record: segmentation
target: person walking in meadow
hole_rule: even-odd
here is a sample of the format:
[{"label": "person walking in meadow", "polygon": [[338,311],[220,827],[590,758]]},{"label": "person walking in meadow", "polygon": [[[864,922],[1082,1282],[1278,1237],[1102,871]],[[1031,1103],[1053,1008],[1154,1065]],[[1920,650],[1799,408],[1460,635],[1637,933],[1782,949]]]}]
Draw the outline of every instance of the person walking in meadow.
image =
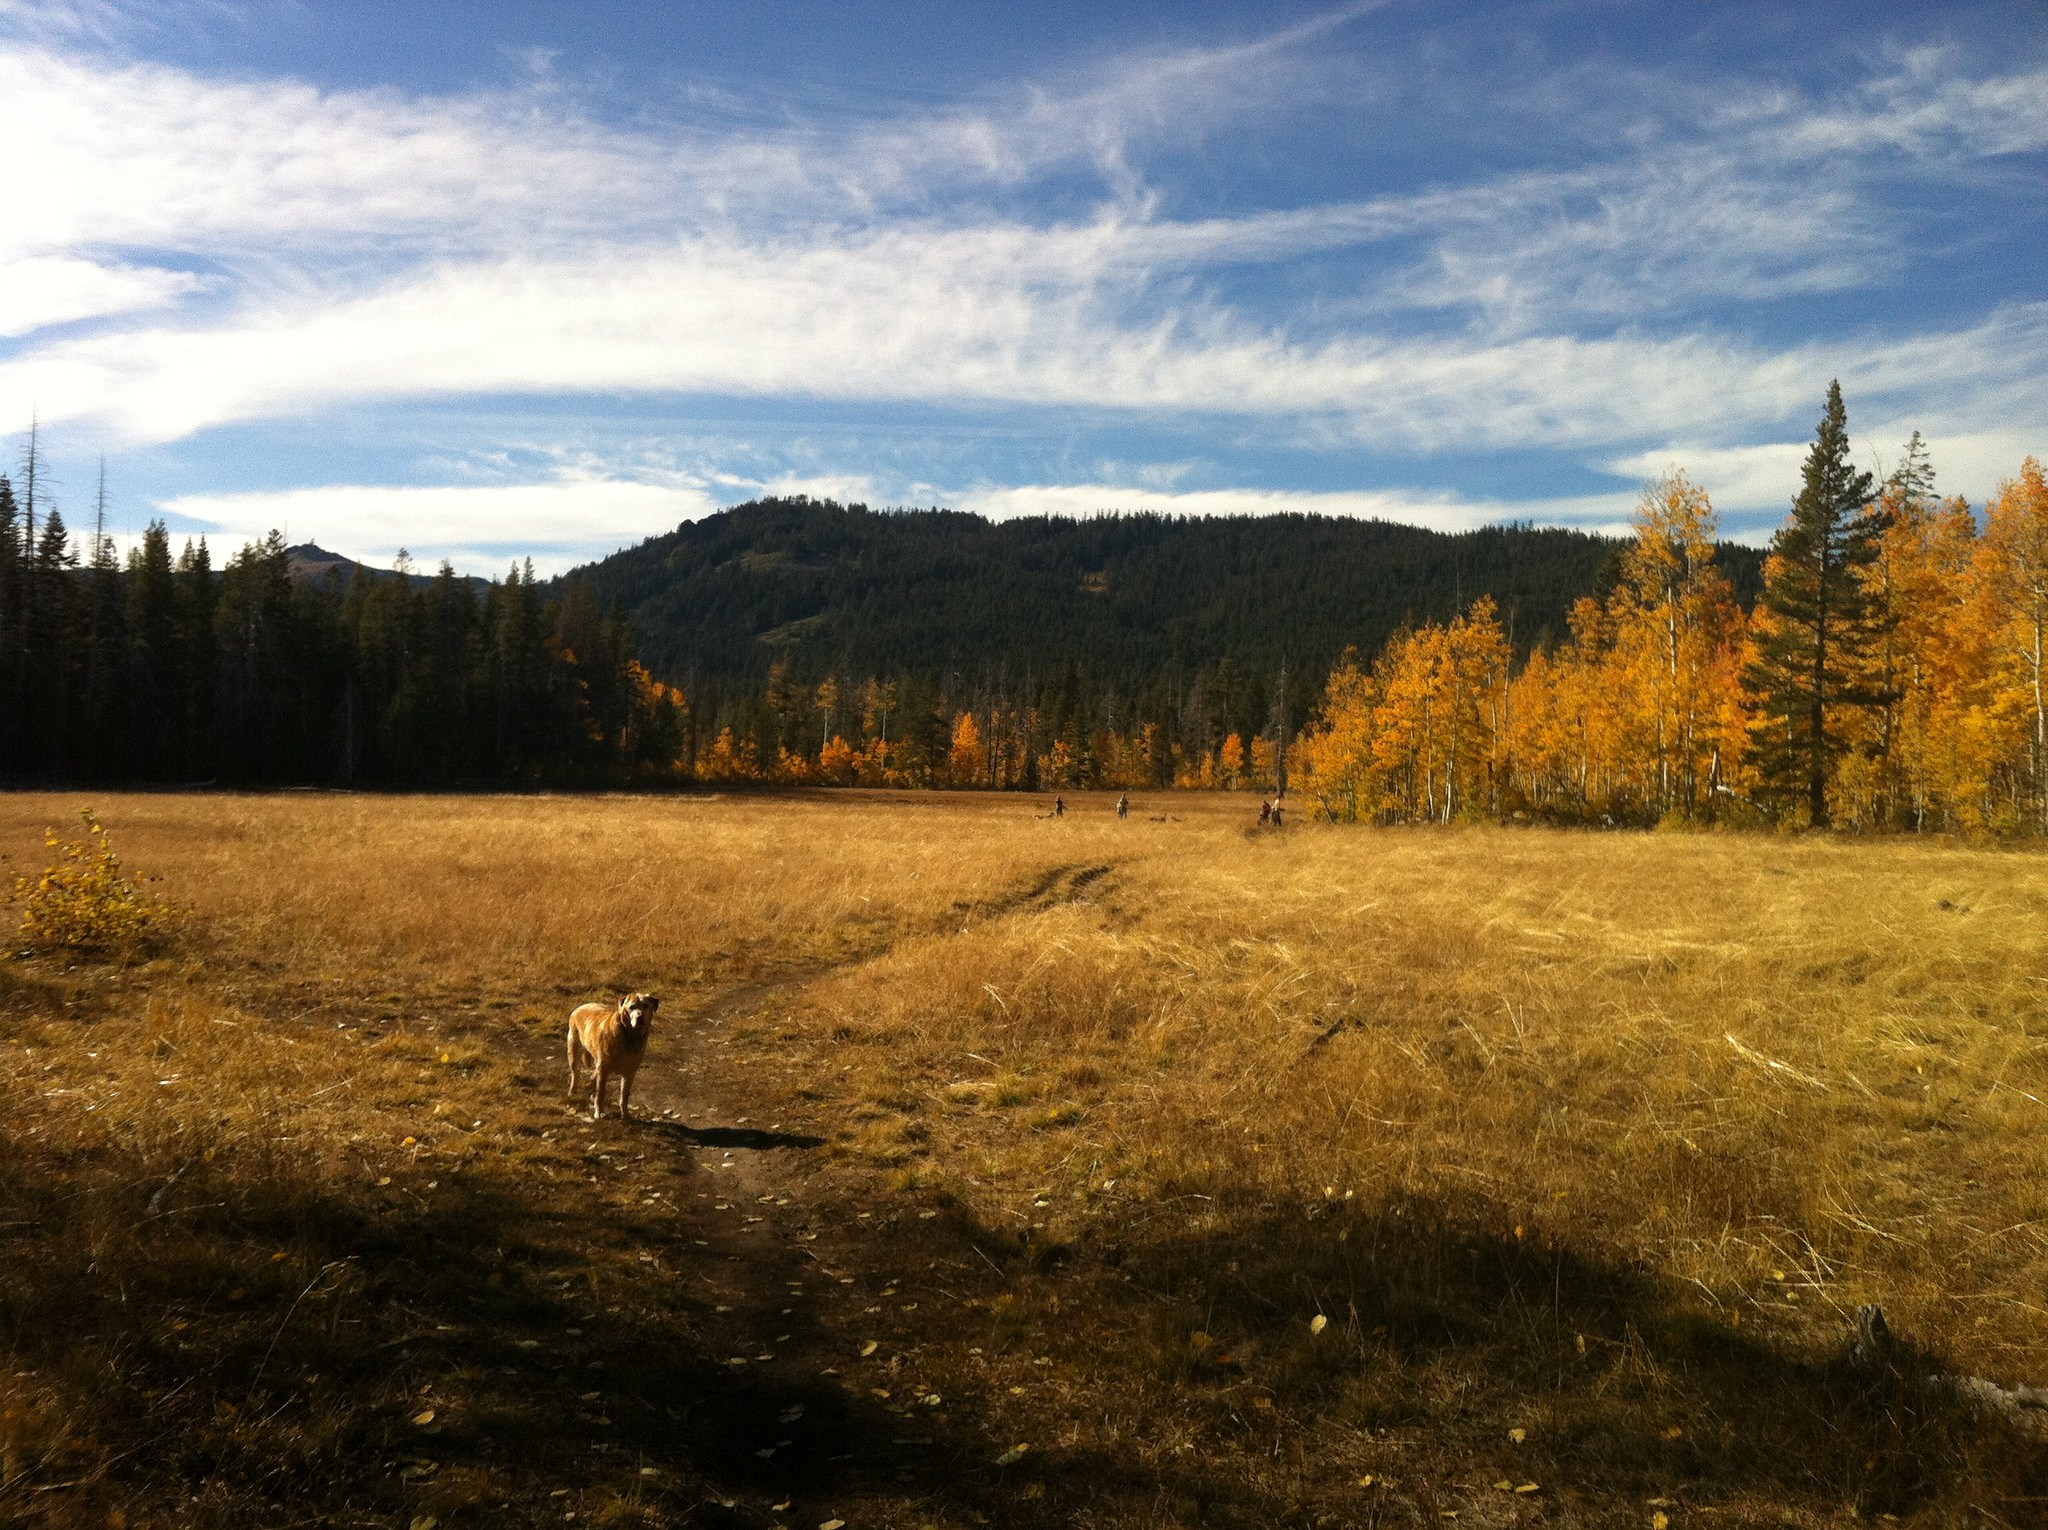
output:
[{"label": "person walking in meadow", "polygon": [[1272,804],[1270,816],[1271,827],[1277,830],[1283,827],[1283,805],[1277,801]]},{"label": "person walking in meadow", "polygon": [[1056,795],[1053,811],[1054,818],[1062,818],[1066,810],[1063,796]]},{"label": "person walking in meadow", "polygon": [[1269,800],[1262,799],[1258,822],[1263,827],[1271,823],[1273,816],[1273,806]]},{"label": "person walking in meadow", "polygon": [[1120,819],[1127,819],[1130,811],[1130,802],[1127,792],[1119,795],[1116,807],[1116,816]]}]

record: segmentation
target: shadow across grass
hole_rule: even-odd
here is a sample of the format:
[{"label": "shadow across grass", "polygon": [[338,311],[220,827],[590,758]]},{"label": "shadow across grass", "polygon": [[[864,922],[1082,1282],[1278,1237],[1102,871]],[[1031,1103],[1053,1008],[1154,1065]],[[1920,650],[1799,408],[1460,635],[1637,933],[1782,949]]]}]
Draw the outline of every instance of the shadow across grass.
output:
[{"label": "shadow across grass", "polygon": [[[1845,1320],[1840,1351],[1790,1352],[1689,1288],[1505,1225],[1485,1201],[1407,1195],[1371,1207],[1345,1202],[1288,1209],[1225,1196],[1198,1228],[1096,1247],[1091,1258],[1118,1275],[1134,1343],[1164,1389],[1221,1419],[1241,1410],[1246,1394],[1311,1431],[1321,1424],[1360,1439],[1426,1432],[1445,1456],[1485,1464],[1482,1473],[1640,1501],[1665,1496],[1736,1505],[1758,1497],[1896,1515],[1972,1504],[2040,1505],[2048,1500],[2048,1444],[1974,1408],[1938,1382],[1942,1360],[1904,1345],[1884,1368],[1854,1363]],[[1044,1265],[1046,1254],[1023,1246],[1015,1257]]]},{"label": "shadow across grass", "polygon": [[[808,1150],[822,1141],[802,1134],[652,1123],[566,1125],[540,1100],[500,1122],[487,1150],[410,1158],[389,1148],[366,1170],[340,1139],[308,1138],[273,1118],[138,1114],[94,1128],[141,1078],[136,1037],[98,1009],[4,1027],[35,1052],[123,1056],[130,1073],[95,1087],[59,1087],[0,1131],[0,1522],[57,1525],[526,1523],[778,1525],[794,1500],[815,1524],[852,1506],[927,1504],[975,1519],[1050,1525],[1076,1503],[1144,1491],[1146,1479],[1107,1459],[998,1465],[1014,1442],[985,1428],[971,1393],[949,1386],[943,1408],[836,1374],[859,1346],[808,1248],[787,1237],[742,1237],[707,1211],[651,1203],[662,1185],[699,1183],[689,1149]],[[357,1046],[309,1024],[269,1038],[285,1048]],[[397,1058],[378,1087],[405,1090],[415,1064]],[[841,1265],[878,1254],[847,1238],[831,1248]],[[1038,1494],[1029,1514],[1004,1512],[1021,1492]],[[661,1145],[622,1170],[622,1148]]]},{"label": "shadow across grass", "polygon": [[[201,1152],[171,1169],[150,1151],[110,1146],[53,1153],[0,1134],[0,1350],[10,1366],[0,1438],[0,1520],[59,1524],[298,1521],[400,1523],[431,1513],[444,1525],[593,1515],[611,1522],[665,1523],[710,1506],[732,1524],[769,1524],[769,1499],[895,1479],[902,1428],[876,1401],[793,1365],[733,1365],[713,1331],[747,1326],[755,1312],[719,1317],[689,1283],[697,1229],[578,1199],[546,1205],[490,1175],[442,1174],[434,1189],[335,1183],[281,1156]],[[743,1270],[739,1283],[765,1303],[788,1298]]]},{"label": "shadow across grass", "polygon": [[[558,1106],[517,1088],[498,1102],[499,1135],[365,1171],[337,1141],[144,1112],[113,1132],[68,1084],[0,1130],[0,1520],[56,1525],[250,1523],[626,1524],[950,1523],[1256,1526],[1430,1521],[1486,1501],[1499,1521],[1640,1524],[1647,1498],[1759,1517],[1786,1509],[2027,1523],[2048,1493],[2048,1450],[1930,1382],[1943,1360],[1903,1347],[1882,1367],[1795,1349],[1670,1279],[1510,1223],[1484,1198],[1412,1194],[1306,1203],[1237,1179],[1175,1185],[1047,1227],[993,1227],[956,1200],[912,1190],[889,1201],[858,1168],[805,1196],[813,1207],[752,1235],[662,1188],[700,1183],[692,1149],[808,1153],[820,1137],[659,1119],[566,1126]],[[41,1051],[120,1042],[111,1025],[76,1011],[22,1031]],[[918,1312],[874,1316],[885,1270],[923,1273]],[[278,1037],[293,1050],[326,1041],[367,1081],[367,1054],[309,1025]],[[378,1088],[417,1088],[417,1060],[392,1056]],[[1499,1493],[1498,1481],[1541,1486],[1527,1501]]]},{"label": "shadow across grass", "polygon": [[747,1151],[808,1150],[824,1146],[827,1139],[821,1136],[739,1127],[697,1127],[659,1118],[644,1118],[640,1124],[672,1134],[691,1146],[702,1148],[738,1149]]}]

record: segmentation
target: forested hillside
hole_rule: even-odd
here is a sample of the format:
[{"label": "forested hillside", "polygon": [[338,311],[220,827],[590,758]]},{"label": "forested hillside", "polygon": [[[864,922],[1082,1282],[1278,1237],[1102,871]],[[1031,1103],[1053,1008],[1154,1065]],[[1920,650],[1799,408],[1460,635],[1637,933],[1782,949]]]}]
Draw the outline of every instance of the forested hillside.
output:
[{"label": "forested hillside", "polygon": [[2048,833],[2048,481],[2033,458],[1981,509],[1939,496],[1921,438],[1883,485],[1853,464],[1841,391],[1832,385],[1796,500],[1767,557],[1720,542],[1708,493],[1679,474],[1646,487],[1626,541],[1511,526],[1451,537],[1399,526],[1303,517],[1202,521],[1144,515],[996,523],[944,510],[884,512],[799,499],[744,504],[544,585],[518,567],[500,582],[371,570],[272,535],[215,564],[203,541],[176,551],[159,523],[123,563],[97,534],[76,547],[58,515],[0,482],[0,771],[14,781],[459,784],[759,783],[1044,789],[1214,787],[1283,792],[1333,818],[1732,822]]},{"label": "forested hillside", "polygon": [[[783,747],[813,754],[845,722],[815,716],[818,691],[854,712],[867,682],[894,688],[899,734],[941,730],[910,741],[933,753],[949,747],[945,720],[966,709],[987,716],[1031,711],[1044,738],[1161,726],[1163,745],[1210,752],[1230,734],[1252,739],[1284,715],[1300,724],[1331,667],[1348,648],[1371,654],[1405,626],[1448,619],[1482,595],[1493,597],[1514,646],[1524,652],[1563,637],[1572,603],[1615,579],[1621,543],[1566,530],[1495,527],[1452,536],[1385,522],[1294,515],[1202,520],[1146,514],[992,521],[948,510],[878,511],[801,498],[755,500],[660,536],[568,577],[590,582],[601,605],[621,604],[649,670],[685,690],[705,741],[729,727],[769,769]],[[1754,599],[1762,558],[1749,548],[1723,547],[1721,561],[1741,598]]]}]

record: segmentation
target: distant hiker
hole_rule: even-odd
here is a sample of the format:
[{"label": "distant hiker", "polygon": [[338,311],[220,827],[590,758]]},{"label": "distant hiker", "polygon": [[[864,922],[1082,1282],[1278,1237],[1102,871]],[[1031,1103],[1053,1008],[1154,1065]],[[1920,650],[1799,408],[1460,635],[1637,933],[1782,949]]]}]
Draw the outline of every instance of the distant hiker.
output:
[{"label": "distant hiker", "polygon": [[1130,801],[1126,793],[1119,796],[1116,806],[1116,816],[1120,819],[1128,818],[1130,809]]},{"label": "distant hiker", "polygon": [[1274,814],[1274,810],[1270,800],[1262,799],[1258,822],[1261,827],[1271,824]]},{"label": "distant hiker", "polygon": [[1283,805],[1276,801],[1272,806],[1270,818],[1272,827],[1277,830],[1283,827]]},{"label": "distant hiker", "polygon": [[1056,818],[1063,817],[1066,810],[1063,796],[1056,796],[1052,814]]}]

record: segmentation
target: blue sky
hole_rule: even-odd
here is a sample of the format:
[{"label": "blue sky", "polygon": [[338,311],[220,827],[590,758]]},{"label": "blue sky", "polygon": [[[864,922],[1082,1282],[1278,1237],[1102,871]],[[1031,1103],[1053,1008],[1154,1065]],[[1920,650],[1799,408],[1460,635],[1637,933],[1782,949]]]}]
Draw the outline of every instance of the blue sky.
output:
[{"label": "blue sky", "polygon": [[1149,508],[1196,513],[1320,510],[1456,528],[1504,518],[1608,528],[1624,523],[1645,479],[1677,466],[1708,487],[1730,533],[1760,539],[1782,517],[1829,378],[1841,378],[1863,460],[1885,470],[1916,427],[1929,439],[1942,489],[1979,500],[2048,442],[2048,17],[2043,5],[1195,4],[435,3],[0,0],[0,423],[17,439],[35,413],[66,518],[86,519],[101,454],[117,529],[156,517],[229,543],[271,528],[382,563],[399,549],[487,573],[522,555],[553,571],[765,491],[1016,513]]}]

